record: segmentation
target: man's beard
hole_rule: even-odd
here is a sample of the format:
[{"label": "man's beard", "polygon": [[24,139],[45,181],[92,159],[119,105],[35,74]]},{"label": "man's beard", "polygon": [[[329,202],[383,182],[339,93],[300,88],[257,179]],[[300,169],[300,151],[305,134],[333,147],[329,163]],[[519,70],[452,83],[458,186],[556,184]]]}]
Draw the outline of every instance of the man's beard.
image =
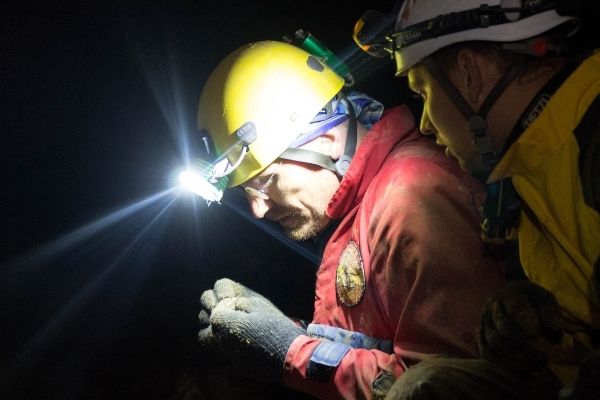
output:
[{"label": "man's beard", "polygon": [[316,221],[309,219],[302,218],[306,221],[292,227],[283,227],[285,232],[287,236],[296,241],[301,241],[311,239],[315,237],[320,231],[319,227]]},{"label": "man's beard", "polygon": [[307,215],[303,213],[294,214],[294,218],[298,218],[298,222],[292,226],[282,226],[287,236],[293,240],[298,241],[302,241],[314,238],[329,224],[329,220],[324,213],[320,213],[313,209],[312,212]]},{"label": "man's beard", "polygon": [[[306,209],[294,209],[290,208],[271,208],[264,217],[279,224],[282,228],[288,237],[295,241],[302,241],[314,238],[327,226],[329,222],[325,210],[321,210],[317,208],[309,207]],[[285,221],[290,218],[292,221]]]}]

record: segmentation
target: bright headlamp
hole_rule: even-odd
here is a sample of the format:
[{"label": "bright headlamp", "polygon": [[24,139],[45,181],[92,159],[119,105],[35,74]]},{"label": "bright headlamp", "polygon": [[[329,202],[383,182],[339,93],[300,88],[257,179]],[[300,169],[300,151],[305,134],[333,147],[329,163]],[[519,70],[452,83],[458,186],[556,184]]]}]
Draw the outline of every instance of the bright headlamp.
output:
[{"label": "bright headlamp", "polygon": [[[246,123],[236,133],[239,139],[233,146],[224,152],[221,156],[211,163],[198,159],[195,164],[179,173],[178,177],[179,181],[180,187],[201,197],[209,203],[214,202],[218,202],[222,199],[224,191],[228,187],[229,176],[242,162],[248,152],[248,147],[256,138],[256,133],[252,123]],[[232,156],[237,152],[239,152],[233,163],[229,160],[228,156]]]},{"label": "bright headlamp", "polygon": [[[219,177],[218,169],[223,166],[218,163],[216,165],[210,164],[200,165],[204,163],[198,162],[196,166],[193,166],[179,173],[178,177],[180,186],[184,189],[197,195],[209,202],[219,202],[223,196],[223,193],[227,185],[229,179],[227,175]],[[223,159],[220,164],[229,164],[228,159]]]}]

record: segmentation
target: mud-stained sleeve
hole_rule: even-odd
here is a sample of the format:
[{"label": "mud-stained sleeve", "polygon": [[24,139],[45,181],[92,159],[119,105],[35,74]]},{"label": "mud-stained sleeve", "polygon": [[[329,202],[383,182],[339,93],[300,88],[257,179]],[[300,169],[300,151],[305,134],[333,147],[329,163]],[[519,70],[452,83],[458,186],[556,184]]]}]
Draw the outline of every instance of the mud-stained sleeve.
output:
[{"label": "mud-stained sleeve", "polygon": [[379,173],[366,195],[358,217],[370,223],[364,234],[370,250],[371,270],[369,275],[382,310],[386,310],[387,321],[395,330],[393,355],[374,349],[347,349],[331,376],[326,381],[311,378],[307,367],[313,353],[321,342],[306,336],[297,337],[288,351],[284,368],[284,381],[289,386],[311,394],[321,399],[373,399],[373,385],[385,374],[400,376],[405,369],[405,364],[411,365],[429,354],[449,354],[457,356],[473,356],[475,351],[474,333],[483,302],[502,283],[499,265],[487,255],[479,240],[478,216],[473,204],[470,189],[430,159],[414,157],[391,163]]},{"label": "mud-stained sleeve", "polygon": [[473,356],[475,352],[475,331],[483,302],[502,284],[499,264],[487,254],[479,239],[479,220],[473,199],[473,188],[429,158],[410,157],[394,161],[381,170],[365,195],[358,218],[369,223],[360,238],[367,241],[370,254],[370,274],[371,285],[377,293],[379,311],[384,313],[390,326],[395,330],[393,355],[377,350],[347,349],[327,380],[321,381],[310,376],[308,368],[311,356],[321,342],[306,336],[297,337],[288,352],[284,369],[284,380],[287,385],[322,399],[373,399],[373,383],[384,374],[401,375],[405,367],[431,354],[447,354],[457,356]]},{"label": "mud-stained sleeve", "polygon": [[348,349],[341,361],[328,379],[322,380],[311,377],[308,367],[311,356],[321,341],[301,335],[292,344],[288,351],[284,367],[284,383],[288,386],[310,394],[320,399],[373,399],[373,384],[383,372],[398,376],[403,372],[402,368],[396,361],[396,357],[378,350],[354,349]]},{"label": "mud-stained sleeve", "polygon": [[380,307],[388,312],[390,326],[395,326],[394,352],[408,364],[420,361],[426,354],[443,354],[457,356],[474,356],[476,352],[476,331],[484,301],[502,285],[501,266],[480,241],[479,217],[474,199],[476,189],[475,182],[465,178],[449,167],[445,168],[444,160],[435,162],[427,158],[405,158],[386,172],[392,176],[380,189],[380,199],[372,210],[369,240],[371,246],[371,274],[375,287],[384,288],[379,294]]}]

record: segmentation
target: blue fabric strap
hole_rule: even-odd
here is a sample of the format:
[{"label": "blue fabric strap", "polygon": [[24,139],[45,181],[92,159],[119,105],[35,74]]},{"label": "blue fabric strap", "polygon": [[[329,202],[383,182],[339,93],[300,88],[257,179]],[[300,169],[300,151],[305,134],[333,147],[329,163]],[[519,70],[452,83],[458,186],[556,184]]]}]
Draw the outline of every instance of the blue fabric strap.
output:
[{"label": "blue fabric strap", "polygon": [[[337,95],[314,118],[310,124],[307,131],[299,136],[290,146],[294,148],[299,147],[313,140],[346,120],[351,113],[346,103],[339,100]],[[363,93],[356,91],[352,91],[344,95],[351,104],[353,113],[358,121],[368,129],[371,129],[372,125],[380,119],[384,110],[383,104]]]},{"label": "blue fabric strap", "polygon": [[328,341],[322,341],[316,348],[313,352],[311,356],[310,361],[318,364],[323,365],[330,367],[337,367],[346,353],[350,350],[350,346],[341,343],[337,343]]},{"label": "blue fabric strap", "polygon": [[328,341],[322,341],[315,349],[312,354],[307,369],[307,377],[311,380],[327,383],[331,381],[335,371],[342,359],[351,348],[351,347],[345,344]]},{"label": "blue fabric strap", "polygon": [[309,337],[323,338],[334,342],[346,344],[352,348],[375,349],[382,351],[389,354],[393,353],[393,345],[391,340],[371,337],[364,334],[326,325],[318,324],[309,324],[306,333]]},{"label": "blue fabric strap", "polygon": [[309,379],[326,383],[330,381],[336,369],[345,355],[353,348],[368,349],[376,349],[392,354],[392,341],[383,339],[375,338],[360,333],[320,324],[309,324],[306,331],[306,335],[324,340],[315,348],[312,354],[307,369],[307,375]]}]

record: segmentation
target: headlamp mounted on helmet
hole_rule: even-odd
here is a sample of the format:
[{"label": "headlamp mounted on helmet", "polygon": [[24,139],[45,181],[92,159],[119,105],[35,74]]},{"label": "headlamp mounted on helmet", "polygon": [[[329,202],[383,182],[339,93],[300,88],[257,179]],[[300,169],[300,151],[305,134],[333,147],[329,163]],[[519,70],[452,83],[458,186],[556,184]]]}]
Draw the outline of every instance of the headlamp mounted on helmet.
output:
[{"label": "headlamp mounted on helmet", "polygon": [[393,31],[395,20],[395,13],[386,14],[376,10],[367,10],[356,23],[353,30],[353,38],[358,47],[370,55],[377,58],[382,58],[386,56],[390,56],[393,52],[393,41],[390,35]]},{"label": "headlamp mounted on helmet", "polygon": [[[517,22],[551,10],[556,11],[556,15],[561,17],[577,15],[579,8],[579,1],[553,0],[502,0],[495,5],[483,4],[463,10],[458,10],[465,2],[450,3],[449,9],[458,9],[435,16],[435,9],[432,10],[432,18],[425,19],[421,18],[413,24],[410,20],[412,8],[425,7],[416,0],[398,1],[395,8],[391,13],[387,14],[372,10],[366,11],[357,22],[354,28],[353,37],[358,46],[372,56],[381,57],[401,51],[417,43],[438,38],[440,45],[445,42],[439,39],[446,36],[462,32],[488,28]],[[514,41],[507,35],[497,34],[494,39],[491,31],[486,35],[464,35],[460,38],[453,39],[453,42],[473,40],[483,40],[503,42]],[[556,22],[552,21],[544,30],[548,30],[567,18]],[[542,32],[534,32],[527,37],[533,37]],[[519,40],[527,38],[521,37],[513,40]],[[428,5],[430,10],[432,5]]]},{"label": "headlamp mounted on helmet", "polygon": [[[186,173],[183,180],[199,190],[192,190],[200,195],[200,185],[195,184],[201,179],[215,187],[206,199],[210,201],[219,201],[225,188],[239,185],[255,176],[277,159],[308,126],[315,114],[343,88],[345,82],[338,72],[328,67],[334,55],[309,34],[304,39],[309,42],[315,54],[288,43],[273,41],[264,41],[246,44],[231,53],[217,65],[207,80],[200,97],[198,112],[198,128],[208,134],[207,138],[212,142],[211,160],[205,165],[194,167],[196,174],[194,180]],[[338,69],[342,67],[337,59],[334,63]]]},{"label": "headlamp mounted on helmet", "polygon": [[411,45],[417,42],[471,29],[482,28],[514,22],[523,19],[528,18],[539,13],[557,8],[556,1],[542,1],[526,1],[521,7],[506,7],[502,4],[493,6],[482,4],[477,8],[441,15],[429,20],[423,21],[413,25],[403,30],[392,34],[394,50],[398,50]]},{"label": "headlamp mounted on helmet", "polygon": [[303,49],[317,58],[324,64],[333,70],[337,74],[345,80],[344,85],[349,88],[355,84],[355,80],[348,66],[312,34],[302,29],[298,29],[291,35],[284,35],[282,39],[285,42]]}]

